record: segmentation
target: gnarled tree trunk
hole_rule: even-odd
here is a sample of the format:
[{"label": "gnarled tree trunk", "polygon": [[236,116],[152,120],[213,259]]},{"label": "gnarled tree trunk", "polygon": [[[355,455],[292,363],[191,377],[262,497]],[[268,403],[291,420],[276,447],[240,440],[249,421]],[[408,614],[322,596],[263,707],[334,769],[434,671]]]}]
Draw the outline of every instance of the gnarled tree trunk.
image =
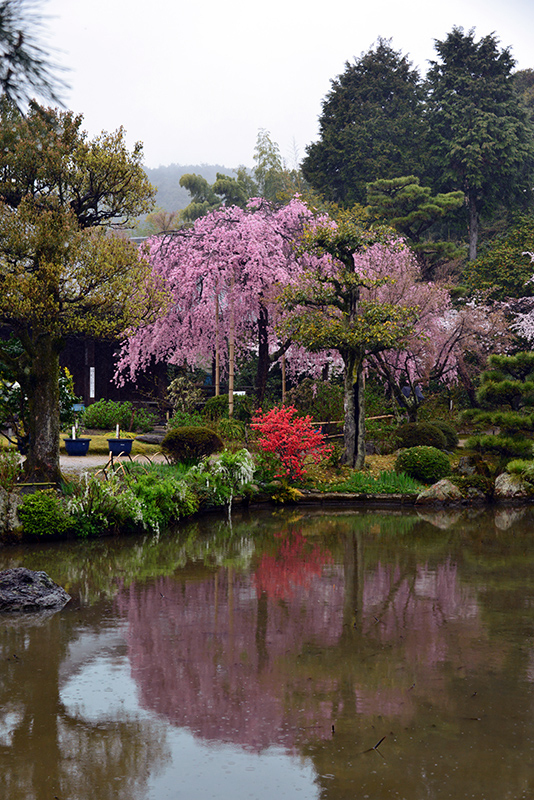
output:
[{"label": "gnarled tree trunk", "polygon": [[344,447],[343,462],[349,466],[358,469],[363,469],[365,461],[365,410],[363,372],[363,360],[361,356],[353,352],[349,352],[344,355]]},{"label": "gnarled tree trunk", "polygon": [[59,435],[60,431],[59,412],[59,352],[62,345],[48,333],[35,334],[25,345],[31,348],[31,365],[24,388],[28,397],[28,420],[29,448],[24,467],[25,481],[39,483],[44,482],[59,483],[61,479],[59,456]]}]

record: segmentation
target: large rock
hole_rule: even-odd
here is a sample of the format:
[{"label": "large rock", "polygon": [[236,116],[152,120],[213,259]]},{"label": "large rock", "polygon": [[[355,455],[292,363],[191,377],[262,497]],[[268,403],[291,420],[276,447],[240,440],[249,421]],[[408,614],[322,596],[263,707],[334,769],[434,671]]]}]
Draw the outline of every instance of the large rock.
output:
[{"label": "large rock", "polygon": [[533,491],[532,486],[522,480],[519,476],[506,473],[499,474],[495,481],[494,494],[494,498],[500,500],[522,499],[533,496]]},{"label": "large rock", "polygon": [[416,504],[421,505],[443,503],[459,503],[462,499],[462,495],[459,489],[449,479],[442,479],[436,483],[421,492],[417,497]]},{"label": "large rock", "polygon": [[71,599],[64,589],[57,584],[43,571],[33,571],[23,567],[17,567],[0,572],[0,612],[30,612],[52,610],[59,610]]}]

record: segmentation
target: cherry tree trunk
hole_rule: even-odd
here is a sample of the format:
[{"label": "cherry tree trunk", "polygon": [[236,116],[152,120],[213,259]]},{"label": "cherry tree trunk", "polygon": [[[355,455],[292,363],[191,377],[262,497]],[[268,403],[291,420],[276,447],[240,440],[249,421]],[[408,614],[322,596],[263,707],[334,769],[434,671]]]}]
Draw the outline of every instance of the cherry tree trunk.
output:
[{"label": "cherry tree trunk", "polygon": [[344,446],[343,463],[356,469],[363,469],[365,461],[365,410],[363,372],[363,361],[360,356],[353,353],[349,353],[344,356]]},{"label": "cherry tree trunk", "polygon": [[59,361],[60,343],[47,334],[35,335],[31,344],[31,365],[27,383],[25,389],[28,396],[28,421],[29,449],[24,466],[25,481],[39,483],[44,482],[59,483],[61,479],[59,456],[59,436],[60,432],[59,411],[59,376],[60,372]]},{"label": "cherry tree trunk", "polygon": [[257,401],[259,405],[263,402],[265,395],[270,364],[268,341],[268,314],[267,309],[260,305],[260,309],[258,319],[258,358],[255,391]]}]

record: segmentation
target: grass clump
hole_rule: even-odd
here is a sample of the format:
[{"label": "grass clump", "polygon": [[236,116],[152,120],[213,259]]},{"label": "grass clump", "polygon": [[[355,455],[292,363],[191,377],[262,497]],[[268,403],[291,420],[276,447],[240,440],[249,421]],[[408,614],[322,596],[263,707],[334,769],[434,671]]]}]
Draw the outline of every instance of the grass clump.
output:
[{"label": "grass clump", "polygon": [[375,477],[364,472],[357,472],[355,471],[346,479],[340,482],[327,484],[321,487],[323,491],[364,493],[367,494],[412,494],[421,492],[422,484],[416,479],[403,473],[387,471],[381,473]]}]

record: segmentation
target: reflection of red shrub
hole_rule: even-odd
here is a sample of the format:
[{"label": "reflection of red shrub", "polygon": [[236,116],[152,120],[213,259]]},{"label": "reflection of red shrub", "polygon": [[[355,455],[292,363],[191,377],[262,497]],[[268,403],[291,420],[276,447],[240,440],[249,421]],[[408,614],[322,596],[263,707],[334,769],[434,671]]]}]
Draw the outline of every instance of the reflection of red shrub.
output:
[{"label": "reflection of red shrub", "polygon": [[276,407],[265,413],[260,411],[252,420],[251,427],[259,432],[258,444],[266,452],[275,454],[279,457],[281,464],[281,469],[277,477],[286,477],[290,479],[301,478],[306,472],[304,465],[306,458],[310,458],[314,463],[318,463],[331,452],[332,447],[325,445],[325,435],[313,427],[311,416],[298,417],[296,408],[292,406],[284,406],[280,408]]},{"label": "reflection of red shrub", "polygon": [[332,555],[327,551],[323,550],[317,545],[310,545],[307,539],[299,532],[294,532],[283,538],[276,555],[263,555],[254,573],[254,578],[258,597],[264,591],[270,598],[287,599],[293,596],[296,587],[308,587],[313,577],[320,575],[324,565],[332,562]]}]

